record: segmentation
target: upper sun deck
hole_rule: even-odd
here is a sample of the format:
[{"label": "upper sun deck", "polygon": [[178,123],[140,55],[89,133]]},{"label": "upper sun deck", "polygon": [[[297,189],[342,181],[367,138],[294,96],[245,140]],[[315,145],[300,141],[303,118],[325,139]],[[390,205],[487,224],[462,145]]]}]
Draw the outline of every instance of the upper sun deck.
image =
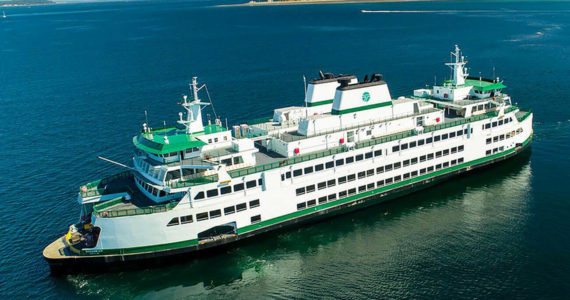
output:
[{"label": "upper sun deck", "polygon": [[199,132],[187,133],[184,128],[172,127],[150,130],[133,137],[133,144],[140,150],[157,155],[165,154],[180,151],[191,148],[198,148],[208,144],[196,137],[215,133],[227,131],[227,129],[217,124],[205,125],[204,130]]}]

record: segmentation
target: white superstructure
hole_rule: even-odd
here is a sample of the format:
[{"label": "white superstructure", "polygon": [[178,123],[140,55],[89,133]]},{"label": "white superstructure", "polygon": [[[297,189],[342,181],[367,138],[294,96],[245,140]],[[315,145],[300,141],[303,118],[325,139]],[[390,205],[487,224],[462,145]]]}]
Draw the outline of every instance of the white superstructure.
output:
[{"label": "white superstructure", "polygon": [[390,198],[393,192],[419,189],[423,185],[503,159],[517,153],[529,143],[532,135],[532,113],[523,111],[513,105],[509,96],[500,92],[504,85],[498,80],[467,77],[464,58],[456,46],[453,62],[446,64],[454,70],[452,78],[439,86],[415,90],[412,96],[393,99],[381,74],[374,74],[359,83],[355,76],[323,74],[309,82],[303,106],[276,109],[272,118],[260,123],[234,126],[233,132],[223,127],[218,119],[203,126],[201,108],[209,103],[200,102],[196,77],[192,83],[192,97],[183,101],[186,117],[180,114],[181,128],[150,129],[145,123],[142,133],[132,139],[137,149],[133,162],[133,170],[83,186],[78,199],[83,206],[81,226],[87,229],[72,231],[83,241],[70,246],[77,256],[118,255],[122,257],[143,253],[181,249],[197,249],[225,243],[339,209]]}]

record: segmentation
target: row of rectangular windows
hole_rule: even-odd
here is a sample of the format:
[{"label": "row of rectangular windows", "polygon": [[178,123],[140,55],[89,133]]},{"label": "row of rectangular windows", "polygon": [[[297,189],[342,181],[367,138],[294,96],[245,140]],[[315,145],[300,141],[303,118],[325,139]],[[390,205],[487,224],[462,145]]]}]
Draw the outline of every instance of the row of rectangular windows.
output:
[{"label": "row of rectangular windows", "polygon": [[[389,184],[396,183],[402,180],[406,180],[411,178],[448,167],[463,163],[465,158],[459,158],[453,160],[417,170],[382,180],[357,187],[359,188],[352,188],[338,193],[338,200],[357,193],[362,193],[366,191],[381,187]],[[332,201],[337,200],[337,193],[332,194],[303,202],[297,203],[297,210],[301,210],[312,207],[317,205],[317,200],[319,205]]]},{"label": "row of rectangular windows", "polygon": [[505,146],[500,146],[502,147],[495,148],[491,150],[487,150],[486,152],[486,156],[488,156],[492,154],[496,154],[495,153],[504,151]]},{"label": "row of rectangular windows", "polygon": [[[421,139],[407,143],[403,143],[399,145],[393,146],[392,152],[397,152],[403,150],[410,149],[421,146],[425,144],[436,143],[434,142],[442,141],[447,139],[461,136],[468,133],[468,129],[464,129],[435,136],[424,139]],[[473,129],[471,127],[471,133],[473,133]]]},{"label": "row of rectangular windows", "polygon": [[[218,210],[213,210],[208,212],[196,213],[196,221],[202,221],[219,217],[223,216],[222,215],[221,209],[216,209]],[[193,223],[193,217],[194,216],[190,215],[180,217],[180,218],[176,217],[170,220],[167,226],[172,226],[189,223]],[[224,215],[229,215],[234,213],[243,211],[247,209],[246,202],[232,206],[224,208]],[[259,199],[254,199],[256,200],[249,201],[249,209],[255,208],[260,206],[260,202]]]},{"label": "row of rectangular windows", "polygon": [[261,179],[248,181],[245,184],[243,183],[236,184],[232,186],[227,186],[216,189],[207,190],[204,195],[204,191],[198,192],[194,198],[194,200],[204,199],[205,195],[209,198],[230,193],[244,190],[244,188],[251,189],[249,188],[254,188],[257,186],[263,186],[263,179],[259,178]]},{"label": "row of rectangular windows", "polygon": [[153,195],[158,197],[162,197],[166,196],[166,192],[163,190],[159,190],[151,186],[145,182],[140,179],[136,177],[135,178],[135,179],[145,190]]},{"label": "row of rectangular windows", "polygon": [[[360,179],[382,173],[405,167],[416,164],[423,161],[430,160],[451,154],[464,151],[464,145],[458,146],[413,158],[379,167],[370,169],[366,171],[362,171],[358,173],[340,177],[338,179],[338,185],[353,181],[357,178]],[[320,190],[337,185],[337,182],[334,178],[330,180],[321,182],[315,186],[314,184],[299,188],[296,189],[296,195],[298,196],[313,192],[317,189]]]},{"label": "row of rectangular windows", "polygon": [[522,128],[520,128],[516,130],[516,133],[514,130],[505,134],[498,135],[493,137],[494,138],[487,138],[486,140],[486,144],[489,144],[508,139],[515,136],[515,134],[518,134],[523,132]]},{"label": "row of rectangular windows", "polygon": [[512,122],[512,118],[508,117],[510,118],[507,118],[492,122],[481,125],[483,130],[492,128],[499,126],[501,126],[510,122]]},{"label": "row of rectangular windows", "polygon": [[368,159],[382,155],[382,150],[374,150],[366,153],[339,159],[322,164],[318,164],[314,166],[309,166],[304,168],[298,169],[281,174],[281,180],[289,179],[292,177],[296,177],[309,174],[338,166]]}]

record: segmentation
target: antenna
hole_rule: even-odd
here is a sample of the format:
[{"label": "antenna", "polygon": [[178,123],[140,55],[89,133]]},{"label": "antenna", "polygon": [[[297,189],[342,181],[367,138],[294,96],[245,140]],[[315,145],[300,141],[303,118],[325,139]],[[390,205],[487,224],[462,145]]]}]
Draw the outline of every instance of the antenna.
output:
[{"label": "antenna", "polygon": [[494,65],[492,69],[493,74],[493,78],[492,76],[493,80],[495,80],[495,67]]},{"label": "antenna", "polygon": [[144,110],[145,116],[145,121],[147,125],[148,123],[148,119],[147,110]]},{"label": "antenna", "polygon": [[306,78],[304,74],[303,76],[304,87],[305,99],[305,106],[306,118],[308,118],[308,106],[307,91]]}]

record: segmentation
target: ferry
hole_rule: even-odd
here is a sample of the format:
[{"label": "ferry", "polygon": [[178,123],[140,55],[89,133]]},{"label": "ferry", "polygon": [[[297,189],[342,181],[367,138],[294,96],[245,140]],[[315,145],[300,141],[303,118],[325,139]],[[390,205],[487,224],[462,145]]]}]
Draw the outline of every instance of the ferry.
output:
[{"label": "ferry", "polygon": [[500,162],[519,154],[530,145],[533,133],[532,110],[519,108],[503,90],[507,86],[498,78],[470,77],[465,66],[467,62],[456,45],[448,66],[453,74],[450,78],[429,88],[415,89],[411,95],[393,98],[381,74],[373,74],[360,80],[355,76],[319,72],[319,76],[307,83],[303,105],[275,109],[273,116],[229,127],[218,118],[204,122],[202,111],[211,101],[202,101],[205,86],[192,78],[190,97],[183,96],[177,126],[156,128],[144,123],[139,134],[133,137],[134,153],[131,163],[121,164],[125,171],[80,185],[77,200],[82,209],[77,223],[71,225],[66,233],[44,248],[43,254],[53,273],[84,272],[121,269],[130,264],[139,264],[169,258],[192,257],[222,248],[265,233],[348,212],[400,197],[474,170]]}]

